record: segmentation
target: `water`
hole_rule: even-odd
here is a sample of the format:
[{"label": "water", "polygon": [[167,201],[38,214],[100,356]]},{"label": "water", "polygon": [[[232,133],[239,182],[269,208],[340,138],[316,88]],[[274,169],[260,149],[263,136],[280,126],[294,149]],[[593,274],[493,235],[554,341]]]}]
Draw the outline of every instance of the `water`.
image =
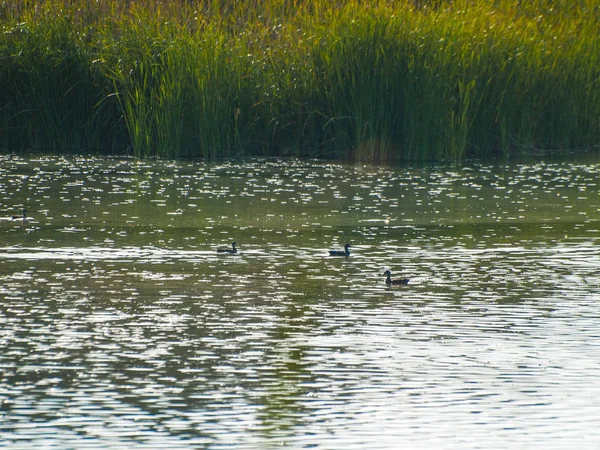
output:
[{"label": "water", "polygon": [[[359,167],[308,161],[252,161],[220,164],[156,162],[110,159],[1,157],[0,162],[0,340],[0,447],[13,449],[198,448],[263,449],[267,448],[382,449],[409,448],[600,448],[600,329],[598,325],[600,273],[598,161],[396,168]],[[386,287],[382,273],[388,267],[395,277],[411,277],[409,286]],[[328,249],[341,249],[346,241],[352,245],[350,258],[328,257]],[[239,255],[217,255],[216,248],[236,240]],[[32,218],[25,223],[9,219],[25,205]]]}]

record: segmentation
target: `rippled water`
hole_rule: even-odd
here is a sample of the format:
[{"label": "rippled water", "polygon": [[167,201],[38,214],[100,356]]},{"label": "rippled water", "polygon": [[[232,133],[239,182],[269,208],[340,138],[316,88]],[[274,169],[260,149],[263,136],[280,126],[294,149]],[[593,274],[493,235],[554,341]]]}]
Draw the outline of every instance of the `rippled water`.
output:
[{"label": "rippled water", "polygon": [[[0,283],[0,447],[15,449],[52,448],[221,448],[246,449],[319,447],[328,449],[463,448],[600,448],[600,390],[600,231],[599,162],[385,168],[359,167],[307,161],[249,161],[242,164],[173,163],[110,159],[1,157],[0,166]],[[387,288],[382,273],[387,267],[397,277],[411,277],[410,285]],[[238,242],[239,255],[218,255],[215,248]],[[350,242],[351,257],[328,257],[328,249],[339,249]],[[25,206],[32,218],[25,223],[9,218]]]}]

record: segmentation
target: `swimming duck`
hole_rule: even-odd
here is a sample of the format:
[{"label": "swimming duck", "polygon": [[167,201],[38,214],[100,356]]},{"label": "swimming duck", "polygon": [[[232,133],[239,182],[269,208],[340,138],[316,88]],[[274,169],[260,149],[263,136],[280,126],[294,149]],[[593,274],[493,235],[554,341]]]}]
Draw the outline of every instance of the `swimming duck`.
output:
[{"label": "swimming duck", "polygon": [[390,270],[386,270],[383,274],[387,276],[385,283],[388,285],[404,285],[408,284],[409,280],[408,278],[398,279],[391,279],[391,272]]},{"label": "swimming duck", "polygon": [[231,249],[227,248],[220,248],[216,251],[219,253],[226,253],[233,254],[237,253],[236,242],[232,242],[232,247]]},{"label": "swimming duck", "polygon": [[25,209],[22,210],[22,215],[14,215],[12,216],[12,220],[21,220],[26,221],[27,219],[27,210]]},{"label": "swimming duck", "polygon": [[330,250],[329,253],[330,256],[349,256],[350,254],[349,250],[350,246],[350,244],[345,244],[344,249],[344,251],[336,250]]}]

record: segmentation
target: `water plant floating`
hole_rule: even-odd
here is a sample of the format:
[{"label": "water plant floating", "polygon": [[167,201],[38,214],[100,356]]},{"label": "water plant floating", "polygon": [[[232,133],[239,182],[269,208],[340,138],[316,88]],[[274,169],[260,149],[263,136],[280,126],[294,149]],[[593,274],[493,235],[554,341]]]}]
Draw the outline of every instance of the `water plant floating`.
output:
[{"label": "water plant floating", "polygon": [[349,247],[350,249],[350,244],[346,243],[343,251],[339,250],[330,250],[329,253],[330,256],[349,256],[350,254]]}]

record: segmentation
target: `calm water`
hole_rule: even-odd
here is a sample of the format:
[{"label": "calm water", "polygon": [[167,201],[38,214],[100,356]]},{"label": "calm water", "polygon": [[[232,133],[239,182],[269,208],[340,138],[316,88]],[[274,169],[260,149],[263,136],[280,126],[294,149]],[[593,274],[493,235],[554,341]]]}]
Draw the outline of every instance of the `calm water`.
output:
[{"label": "calm water", "polygon": [[[600,229],[599,162],[381,168],[348,166],[307,161],[250,161],[243,164],[166,163],[113,159],[43,158],[0,158],[0,297],[0,447],[14,449],[193,449],[321,448],[325,449],[466,448],[600,448]],[[396,277],[411,277],[409,286],[387,288],[382,273],[387,267]],[[328,249],[341,249],[346,241],[352,245],[350,258],[328,257]],[[236,240],[239,255],[217,255],[216,248]],[[26,223],[9,219],[25,205],[32,218]]]}]

